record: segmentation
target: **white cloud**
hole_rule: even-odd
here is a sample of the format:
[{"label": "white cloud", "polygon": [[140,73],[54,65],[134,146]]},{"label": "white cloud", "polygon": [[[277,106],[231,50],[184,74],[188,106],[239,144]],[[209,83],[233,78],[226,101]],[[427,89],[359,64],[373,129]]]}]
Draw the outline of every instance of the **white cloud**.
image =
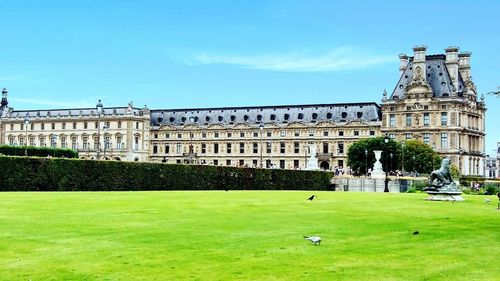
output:
[{"label": "white cloud", "polygon": [[323,54],[315,55],[299,53],[294,53],[270,55],[251,55],[247,56],[239,55],[218,55],[202,54],[195,56],[191,64],[227,64],[245,68],[274,71],[295,72],[326,72],[347,70],[354,69],[361,69],[389,62],[395,62],[395,56],[391,55],[371,55],[364,52],[348,48],[339,48]]},{"label": "white cloud", "polygon": [[12,76],[8,76],[0,77],[0,81],[8,81],[21,79],[23,77],[20,75],[16,75]]}]

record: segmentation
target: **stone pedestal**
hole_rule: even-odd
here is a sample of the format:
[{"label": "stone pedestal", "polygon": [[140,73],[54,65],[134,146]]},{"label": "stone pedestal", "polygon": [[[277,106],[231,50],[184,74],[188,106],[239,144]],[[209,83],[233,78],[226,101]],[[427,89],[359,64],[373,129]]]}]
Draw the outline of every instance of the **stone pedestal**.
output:
[{"label": "stone pedestal", "polygon": [[318,165],[318,160],[316,151],[316,145],[314,144],[310,144],[309,149],[310,153],[310,157],[309,158],[305,169],[308,170],[320,170],[319,166]]},{"label": "stone pedestal", "polygon": [[462,195],[462,191],[427,191],[427,194],[430,196],[426,199],[432,201],[464,201],[464,198],[460,195]]}]

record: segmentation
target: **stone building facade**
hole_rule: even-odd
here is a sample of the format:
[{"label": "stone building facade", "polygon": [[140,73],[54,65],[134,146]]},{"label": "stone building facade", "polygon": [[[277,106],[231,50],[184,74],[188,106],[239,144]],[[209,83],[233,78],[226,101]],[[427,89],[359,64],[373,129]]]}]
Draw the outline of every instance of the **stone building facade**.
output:
[{"label": "stone building facade", "polygon": [[426,46],[414,47],[414,57],[400,55],[400,78],[390,97],[385,91],[381,105],[372,102],[362,103],[210,108],[160,109],[137,108],[130,104],[124,107],[106,107],[99,113],[96,108],[35,110],[15,110],[8,106],[7,89],[3,89],[0,110],[0,144],[64,147],[78,150],[83,159],[111,159],[164,162],[169,163],[190,163],[255,167],[304,168],[309,156],[309,147],[315,144],[319,165],[323,168],[346,167],[346,153],[350,144],[361,138],[386,135],[397,140],[418,139],[434,147],[436,151],[451,158],[453,163],[466,175],[482,175],[484,171],[484,118],[486,109],[483,98],[478,100],[475,86],[470,77],[470,53],[458,53],[458,47],[447,48],[445,54],[426,55]]},{"label": "stone building facade", "polygon": [[426,55],[426,46],[418,46],[414,49],[414,57],[400,55],[400,78],[389,98],[385,91],[381,106],[382,110],[381,133],[398,140],[417,139],[429,144],[436,151],[442,155],[450,157],[452,164],[456,165],[464,175],[483,175],[485,143],[485,113],[486,109],[483,96],[478,100],[476,87],[470,77],[470,52],[458,53],[458,47],[450,47],[445,49],[446,53],[441,55]]}]

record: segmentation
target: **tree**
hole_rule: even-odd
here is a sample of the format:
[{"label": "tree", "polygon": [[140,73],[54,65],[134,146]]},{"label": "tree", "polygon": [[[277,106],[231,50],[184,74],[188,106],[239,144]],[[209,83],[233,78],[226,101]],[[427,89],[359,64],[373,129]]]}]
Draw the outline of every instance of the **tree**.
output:
[{"label": "tree", "polygon": [[[371,168],[375,162],[375,157],[374,150],[381,150],[382,154],[380,160],[383,166],[384,171],[387,170],[396,170],[400,151],[400,144],[390,138],[386,145],[383,137],[370,138],[362,139],[353,143],[348,149],[347,162],[348,166],[353,170],[356,175],[366,174],[368,168]],[[367,153],[364,153],[366,149]],[[392,157],[390,156],[392,152]]]},{"label": "tree", "polygon": [[428,145],[418,140],[407,140],[403,142],[405,143],[402,155],[404,155],[404,157],[400,163],[404,163],[405,171],[423,173],[427,174],[440,167],[441,162],[442,158]]},{"label": "tree", "polygon": [[[429,173],[440,166],[441,158],[429,145],[417,140],[408,140],[400,142],[390,139],[386,145],[383,137],[372,138],[362,139],[352,144],[349,148],[347,158],[347,163],[357,175],[365,174],[368,168],[373,167],[375,160],[374,150],[381,150],[382,154],[380,160],[383,166],[384,171],[389,171],[402,170],[403,166],[405,171],[423,173]],[[366,149],[367,154],[364,153]]]}]

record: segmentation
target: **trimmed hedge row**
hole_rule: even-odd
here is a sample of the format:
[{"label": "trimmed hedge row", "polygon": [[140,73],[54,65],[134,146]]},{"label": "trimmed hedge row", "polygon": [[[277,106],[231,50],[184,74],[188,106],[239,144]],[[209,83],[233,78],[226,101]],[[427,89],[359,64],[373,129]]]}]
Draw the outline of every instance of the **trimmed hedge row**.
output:
[{"label": "trimmed hedge row", "polygon": [[304,171],[269,169],[258,169],[197,165],[163,164],[140,162],[102,161],[71,159],[48,158],[12,157],[0,157],[0,191],[121,191],[144,190],[329,190],[332,173],[317,171]]},{"label": "trimmed hedge row", "polygon": [[49,155],[55,157],[78,158],[78,152],[74,150],[70,149],[66,149],[45,147],[37,147],[27,146],[29,147],[20,146],[0,145],[0,154],[14,156],[24,156],[26,151],[28,156],[32,156],[45,157]]}]

